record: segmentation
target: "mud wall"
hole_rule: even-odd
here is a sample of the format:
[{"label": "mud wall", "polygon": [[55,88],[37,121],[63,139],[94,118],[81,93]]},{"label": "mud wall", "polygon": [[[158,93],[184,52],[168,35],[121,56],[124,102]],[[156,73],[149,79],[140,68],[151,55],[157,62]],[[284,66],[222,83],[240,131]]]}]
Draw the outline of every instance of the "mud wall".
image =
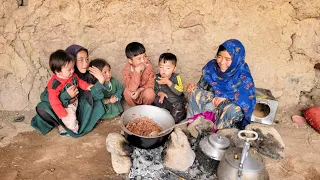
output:
[{"label": "mud wall", "polygon": [[94,0],[90,1],[80,0],[71,1],[57,0],[53,1],[43,0],[0,0],[0,81],[1,85],[0,94],[0,110],[30,110],[35,107],[50,75],[48,60],[50,53],[58,49],[64,49],[69,45],[75,43],[82,45],[88,48],[90,52],[90,59],[101,57],[107,59],[111,64],[114,76],[122,82],[121,71],[127,61],[124,52],[124,48],[129,42],[136,41],[142,42],[146,48],[149,59],[156,68],[158,56],[164,52],[172,52],[178,56],[178,71],[182,76],[184,84],[197,82],[200,76],[202,66],[215,55],[218,46],[224,41],[231,38],[239,39],[245,45],[247,54],[246,60],[250,67],[257,87],[270,89],[280,102],[280,108],[284,110],[294,107],[299,103],[300,91],[307,92],[312,90],[317,82],[314,65],[320,62],[320,0],[269,0],[260,2],[253,0],[234,0],[230,1],[222,0],[156,0],[152,1],[144,0],[135,1],[123,0]]}]

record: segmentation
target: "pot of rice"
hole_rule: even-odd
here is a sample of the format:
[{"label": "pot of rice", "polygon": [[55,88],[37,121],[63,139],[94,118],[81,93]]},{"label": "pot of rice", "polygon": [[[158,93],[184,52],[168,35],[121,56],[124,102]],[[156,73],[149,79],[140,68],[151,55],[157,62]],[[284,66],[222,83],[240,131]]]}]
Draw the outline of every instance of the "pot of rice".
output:
[{"label": "pot of rice", "polygon": [[154,106],[148,105],[141,105],[132,107],[124,112],[121,116],[120,120],[122,128],[125,133],[125,137],[129,143],[136,147],[146,149],[150,149],[158,147],[164,144],[167,140],[172,130],[169,131],[159,136],[150,136],[151,131],[155,131],[160,132],[175,125],[175,122],[169,111],[165,110],[165,109]]}]

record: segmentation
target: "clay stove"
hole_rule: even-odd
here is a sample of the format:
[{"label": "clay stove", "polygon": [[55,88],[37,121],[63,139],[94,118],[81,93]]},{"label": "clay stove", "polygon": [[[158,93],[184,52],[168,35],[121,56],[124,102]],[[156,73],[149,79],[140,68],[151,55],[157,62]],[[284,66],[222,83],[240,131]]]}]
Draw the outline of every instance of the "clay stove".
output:
[{"label": "clay stove", "polygon": [[272,124],[276,114],[277,106],[278,108],[278,103],[272,94],[270,90],[258,88],[256,88],[256,92],[257,100],[255,108],[253,114],[251,118],[251,121],[260,123],[270,125]]}]

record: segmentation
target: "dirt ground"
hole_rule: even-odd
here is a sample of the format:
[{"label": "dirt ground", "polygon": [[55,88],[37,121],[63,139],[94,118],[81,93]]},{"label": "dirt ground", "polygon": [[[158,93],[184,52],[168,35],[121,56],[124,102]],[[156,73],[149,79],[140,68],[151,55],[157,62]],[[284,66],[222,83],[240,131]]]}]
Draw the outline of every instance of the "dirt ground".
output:
[{"label": "dirt ground", "polygon": [[[126,179],[128,176],[118,175],[113,171],[111,164],[111,156],[106,150],[106,145],[105,141],[108,133],[113,132],[120,132],[120,128],[118,124],[119,119],[106,120],[99,123],[92,132],[82,137],[76,139],[69,137],[60,137],[55,129],[45,136],[32,129],[29,124],[34,112],[0,112],[0,175],[2,180],[10,180],[31,179],[40,180],[45,179],[49,180],[58,179],[64,180],[71,179],[95,179],[93,180],[105,179],[109,180],[116,179]],[[286,157],[280,160],[276,160],[265,157],[266,165],[271,180],[281,180],[285,179],[294,180],[320,180],[320,135],[307,125],[305,126],[295,126],[288,120],[286,120],[274,125],[281,135],[286,145],[285,153]],[[15,117],[25,115],[25,120],[22,122],[14,122]]]}]

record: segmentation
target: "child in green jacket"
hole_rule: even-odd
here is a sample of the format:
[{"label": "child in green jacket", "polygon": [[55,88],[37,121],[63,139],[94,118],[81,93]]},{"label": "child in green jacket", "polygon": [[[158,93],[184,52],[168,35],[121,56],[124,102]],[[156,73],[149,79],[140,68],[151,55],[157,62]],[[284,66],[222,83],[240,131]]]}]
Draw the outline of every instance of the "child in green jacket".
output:
[{"label": "child in green jacket", "polygon": [[[103,102],[106,109],[106,113],[101,117],[104,119],[108,119],[113,118],[119,115],[123,112],[123,108],[121,104],[122,94],[124,89],[122,84],[121,84],[113,77],[112,76],[111,67],[109,63],[108,64],[106,60],[99,58],[92,60],[89,65],[89,67],[93,67],[92,66],[96,67],[101,70],[105,79],[105,80],[104,84],[105,88],[103,92],[104,94],[104,98]],[[94,84],[97,80],[94,76],[91,76],[91,80]]]}]

